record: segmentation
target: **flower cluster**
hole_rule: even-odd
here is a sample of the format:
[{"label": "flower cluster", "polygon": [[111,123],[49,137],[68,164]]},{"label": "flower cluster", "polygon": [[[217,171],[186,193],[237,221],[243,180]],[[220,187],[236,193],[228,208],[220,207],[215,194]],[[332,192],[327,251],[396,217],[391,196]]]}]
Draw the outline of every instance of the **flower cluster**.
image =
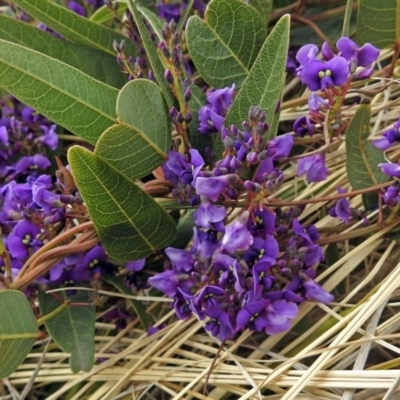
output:
[{"label": "flower cluster", "polygon": [[[194,313],[201,319],[207,319],[206,329],[221,340],[232,338],[238,332],[246,328],[271,334],[281,332],[289,328],[291,319],[297,315],[297,306],[307,298],[328,303],[334,298],[314,281],[315,273],[313,268],[323,257],[321,247],[316,243],[319,236],[315,227],[309,226],[305,229],[298,220],[303,209],[297,208],[286,210],[268,208],[266,199],[278,189],[284,180],[284,171],[279,168],[279,162],[289,156],[293,143],[293,136],[286,134],[269,141],[266,137],[269,129],[265,112],[256,106],[250,108],[248,120],[241,127],[231,126],[228,130],[223,124],[225,114],[232,101],[234,87],[214,91],[208,97],[208,104],[199,113],[201,126],[211,126],[219,130],[224,146],[223,157],[214,163],[213,168],[207,167],[198,150],[190,149],[188,157],[178,152],[170,152],[168,161],[163,165],[165,177],[174,185],[173,194],[181,202],[200,203],[194,215],[195,224],[193,245],[190,250],[167,248],[166,253],[170,260],[165,271],[149,279],[149,283],[173,299],[175,310],[179,318],[185,318]],[[229,207],[244,199],[246,204],[235,221],[228,224]]]},{"label": "flower cluster", "polygon": [[301,66],[297,70],[301,80],[311,91],[324,90],[328,88],[343,86],[351,81],[348,79],[365,79],[370,77],[373,71],[372,65],[378,58],[380,51],[375,47],[368,43],[359,48],[356,43],[351,40],[347,37],[342,37],[337,41],[336,46],[339,52],[338,55],[334,53],[328,43],[324,42],[321,51],[324,61],[317,59],[318,47],[312,44],[306,45],[300,48],[296,57]]}]

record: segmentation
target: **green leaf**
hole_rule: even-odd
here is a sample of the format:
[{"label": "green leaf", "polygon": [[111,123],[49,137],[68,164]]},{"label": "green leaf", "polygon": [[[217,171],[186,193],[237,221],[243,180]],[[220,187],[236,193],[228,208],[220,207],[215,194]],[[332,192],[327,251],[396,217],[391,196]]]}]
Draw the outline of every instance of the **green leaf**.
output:
[{"label": "green leaf", "polygon": [[257,9],[264,19],[265,23],[267,24],[269,20],[272,11],[273,1],[271,0],[250,0],[250,5]]},{"label": "green leaf", "polygon": [[378,2],[375,0],[359,0],[358,5],[358,13],[356,35],[357,33],[357,40],[360,45],[369,42],[380,48],[392,46],[400,39],[400,2],[397,0],[381,0]]},{"label": "green leaf", "polygon": [[186,27],[187,45],[193,61],[204,80],[211,86],[222,87],[235,83],[236,87],[240,87],[246,78],[253,63],[266,37],[266,31],[265,22],[257,10],[240,0],[213,0],[207,7],[204,21],[197,16],[190,17]]},{"label": "green leaf", "polygon": [[23,361],[30,351],[38,337],[39,331],[37,325],[36,320],[29,302],[24,294],[18,291],[10,290],[0,291],[0,379],[8,377]]},{"label": "green leaf", "polygon": [[55,4],[48,0],[13,0],[14,4],[21,8],[29,14],[73,42],[82,44],[103,51],[115,57],[116,54],[112,44],[115,39],[119,44],[123,38],[126,40],[126,54],[136,56],[136,49],[132,42],[122,35],[102,25],[93,22],[68,9]]},{"label": "green leaf", "polygon": [[94,79],[72,67],[52,58],[10,42],[0,40],[0,86],[24,103],[31,107],[51,120],[91,143],[95,144],[101,133],[115,122],[115,105],[119,91]]},{"label": "green leaf", "polygon": [[157,14],[150,10],[146,7],[137,5],[137,8],[152,28],[154,32],[160,40],[164,40],[161,33],[164,23],[158,16]]},{"label": "green leaf", "polygon": [[172,107],[175,101],[170,88],[164,77],[164,73],[165,69],[152,40],[147,28],[144,23],[141,15],[138,9],[133,0],[127,0],[128,4],[128,7],[131,12],[138,29],[142,42],[147,54],[151,67],[153,73],[162,91],[168,106],[170,109]]},{"label": "green leaf", "polygon": [[[281,97],[282,90],[283,86],[289,39],[290,19],[289,14],[281,18],[275,26],[264,43],[262,48],[248,76],[228,113],[225,121],[225,125],[229,126],[233,124],[240,127],[243,121],[248,118],[248,111],[251,106],[257,105],[267,113],[267,122],[273,126],[276,107]],[[271,130],[269,140],[276,133]]]},{"label": "green leaf", "polygon": [[143,79],[137,79],[126,84],[119,94],[117,102],[117,114],[119,124],[110,128],[100,137],[95,150],[95,154],[111,165],[129,180],[133,181],[148,174],[160,165],[167,159],[167,155],[171,142],[170,124],[167,118],[167,110],[159,87],[151,81]]},{"label": "green leaf", "polygon": [[[385,159],[383,153],[375,147],[367,140],[370,134],[369,129],[371,114],[371,109],[369,104],[361,104],[352,119],[347,129],[346,136],[346,168],[349,181],[354,190],[364,189],[388,181],[389,177],[382,173],[377,164],[384,163]],[[371,209],[376,204],[377,200],[368,196],[363,198],[364,205],[366,209]]]},{"label": "green leaf", "polygon": [[[90,20],[96,23],[103,23],[109,21],[113,19],[115,14],[110,9],[110,8],[105,5],[99,8],[91,15]],[[120,17],[123,15],[127,8],[127,5],[121,1],[119,1],[119,6],[117,11],[117,15]]]},{"label": "green leaf", "polygon": [[[90,301],[87,292],[79,290],[77,294],[68,297],[72,302],[64,311],[45,321],[45,325],[48,332],[54,341],[60,348],[63,351],[70,354],[70,367],[73,373],[81,371],[89,372],[92,368],[94,360],[95,309],[94,305],[89,305]],[[61,305],[59,300],[52,296],[43,292],[39,292],[39,304],[40,312],[44,315],[51,313]],[[67,298],[64,291],[57,294],[65,301]],[[73,303],[81,303],[78,305],[73,305]]]},{"label": "green leaf", "polygon": [[[127,299],[137,317],[139,318],[144,329],[147,330],[152,323],[150,319],[148,314],[146,313],[146,309],[142,303],[136,300],[132,299]],[[132,291],[116,276],[110,275],[102,276],[102,279],[109,283],[117,289],[120,293],[128,295],[132,295]]]},{"label": "green leaf", "polygon": [[95,154],[78,146],[74,146],[69,149],[68,158],[79,190],[88,207],[89,213],[101,240],[107,251],[113,258],[123,261],[128,261],[146,257],[156,250],[164,247],[174,240],[176,233],[176,228],[172,219],[149,195],[145,193],[136,185]]},{"label": "green leaf", "polygon": [[125,74],[121,73],[121,69],[114,57],[103,53],[103,52],[60,39],[49,33],[13,18],[0,14],[0,39],[12,42],[39,52],[63,62],[76,68],[88,75],[113,87],[121,88],[127,81]]}]

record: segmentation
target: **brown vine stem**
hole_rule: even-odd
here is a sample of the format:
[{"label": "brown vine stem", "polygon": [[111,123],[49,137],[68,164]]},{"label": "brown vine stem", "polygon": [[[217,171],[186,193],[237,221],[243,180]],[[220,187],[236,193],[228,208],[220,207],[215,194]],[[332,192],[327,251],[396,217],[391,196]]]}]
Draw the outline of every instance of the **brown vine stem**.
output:
[{"label": "brown vine stem", "polygon": [[92,221],[87,222],[83,223],[72,228],[66,231],[61,233],[43,246],[28,259],[21,269],[16,279],[18,279],[22,277],[32,262],[41,255],[54,247],[64,241],[68,240],[72,236],[76,234],[84,231],[88,229],[95,229]]},{"label": "brown vine stem", "polygon": [[[22,290],[33,281],[44,274],[53,267],[56,263],[60,261],[67,255],[72,253],[85,251],[95,246],[98,242],[98,237],[90,238],[85,234],[68,244],[54,249],[52,249],[42,255],[40,259],[37,259],[35,263],[32,263],[30,267],[22,277],[18,279],[10,285],[10,288],[17,290]],[[83,244],[78,242],[83,241]]]},{"label": "brown vine stem", "polygon": [[369,188],[357,190],[352,192],[344,193],[312,199],[292,201],[270,201],[267,199],[269,206],[286,206],[307,205],[313,203],[325,202],[339,199],[344,198],[357,196],[357,195],[369,193],[392,185],[396,181],[392,181],[373,186]]}]

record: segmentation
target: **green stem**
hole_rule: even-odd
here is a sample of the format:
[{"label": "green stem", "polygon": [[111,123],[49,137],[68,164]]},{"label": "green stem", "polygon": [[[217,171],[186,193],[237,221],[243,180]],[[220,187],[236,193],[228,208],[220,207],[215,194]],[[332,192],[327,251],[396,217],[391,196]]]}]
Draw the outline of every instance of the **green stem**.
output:
[{"label": "green stem", "polygon": [[353,1],[354,0],[347,0],[346,8],[345,12],[343,25],[342,32],[342,36],[349,36],[350,22],[352,13]]},{"label": "green stem", "polygon": [[181,33],[182,30],[185,22],[193,5],[194,1],[195,0],[189,0],[187,5],[180,18],[177,26],[176,29],[177,32]]},{"label": "green stem", "polygon": [[60,314],[67,308],[69,304],[69,300],[67,300],[54,310],[48,314],[47,314],[41,318],[40,317],[37,321],[38,326],[42,325],[44,322]]}]

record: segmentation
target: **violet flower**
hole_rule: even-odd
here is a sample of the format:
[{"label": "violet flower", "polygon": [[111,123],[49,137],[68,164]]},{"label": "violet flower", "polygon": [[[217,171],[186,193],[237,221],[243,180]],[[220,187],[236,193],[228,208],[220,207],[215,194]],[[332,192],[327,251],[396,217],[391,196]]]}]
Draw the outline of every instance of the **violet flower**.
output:
[{"label": "violet flower", "polygon": [[22,220],[17,223],[12,232],[9,236],[8,241],[8,245],[11,256],[24,260],[29,256],[29,250],[37,251],[41,247],[43,243],[39,240],[37,238],[41,231],[39,227],[33,223],[25,220]]},{"label": "violet flower", "polygon": [[317,182],[325,180],[329,171],[325,164],[325,160],[322,155],[316,154],[318,155],[314,155],[302,158],[298,160],[298,167],[297,174],[300,176],[306,173],[306,177],[308,182]]},{"label": "violet flower", "polygon": [[373,145],[379,149],[383,151],[385,151],[391,147],[391,146],[397,142],[400,142],[400,119],[394,124],[393,128],[390,129],[382,133],[383,137],[377,140],[372,142]]},{"label": "violet flower", "polygon": [[227,228],[224,236],[221,242],[221,248],[229,252],[233,253],[236,251],[247,250],[253,242],[253,237],[247,228],[247,222],[249,215],[249,211],[244,211],[238,218],[234,223],[230,224]]},{"label": "violet flower", "polygon": [[304,65],[300,73],[300,80],[312,91],[325,90],[329,87],[336,86],[342,86],[347,80],[350,72],[347,60],[339,55],[330,60],[324,63],[324,62],[315,59],[308,62]]},{"label": "violet flower", "polygon": [[68,1],[67,5],[70,10],[74,12],[83,17],[86,17],[86,11],[84,7],[80,4],[75,1],[71,1]]},{"label": "violet flower", "polygon": [[233,338],[235,334],[235,331],[232,326],[231,322],[227,313],[219,308],[213,308],[205,310],[204,314],[212,319],[205,325],[205,329],[211,332],[213,336],[218,338],[222,341]]},{"label": "violet flower", "polygon": [[214,205],[204,196],[200,196],[201,202],[199,207],[194,214],[195,221],[196,225],[206,229],[213,227],[214,230],[221,232],[225,232],[223,221],[227,214],[227,211],[224,206],[218,207]]},{"label": "violet flower", "polygon": [[389,163],[381,163],[377,165],[381,168],[381,169],[383,173],[392,177],[400,178],[400,166],[399,164]]},{"label": "violet flower", "polygon": [[380,50],[368,42],[361,47],[358,47],[356,43],[351,40],[347,37],[342,37],[337,41],[336,46],[340,53],[340,55],[350,62],[351,67],[350,68],[353,72],[358,66],[363,67],[369,67],[372,63],[376,61],[380,54]]}]

